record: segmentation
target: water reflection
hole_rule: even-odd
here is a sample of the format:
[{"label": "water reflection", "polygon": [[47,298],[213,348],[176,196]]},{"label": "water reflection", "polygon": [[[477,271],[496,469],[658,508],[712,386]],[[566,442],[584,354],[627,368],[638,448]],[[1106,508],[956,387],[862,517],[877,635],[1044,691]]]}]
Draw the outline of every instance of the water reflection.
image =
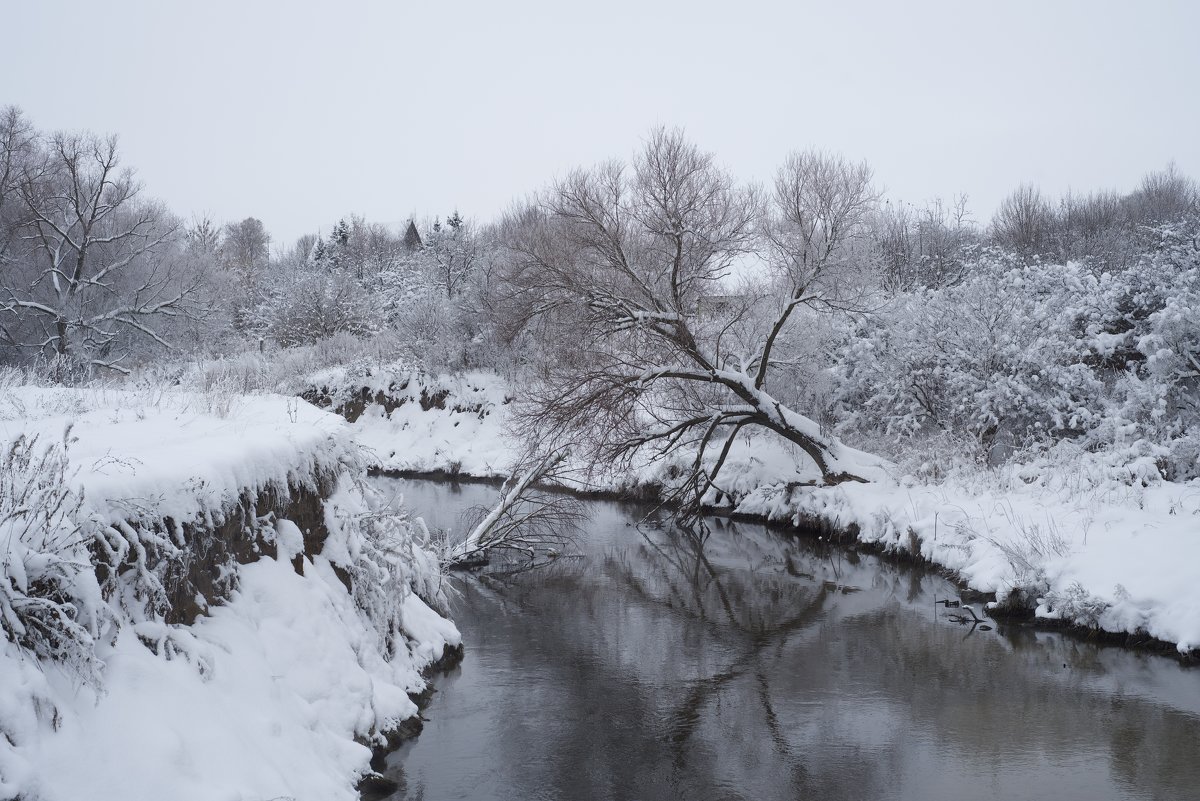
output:
[{"label": "water reflection", "polygon": [[[1171,661],[1009,627],[969,635],[932,602],[955,591],[940,577],[778,535],[758,526],[718,521],[703,542],[670,529],[634,525],[644,510],[595,502],[581,559],[566,559],[544,572],[463,581],[455,615],[468,645],[467,658],[454,675],[440,679],[424,733],[391,757],[388,767],[403,799],[936,799],[940,798],[1181,799],[1196,796],[1200,781],[1200,675]],[[419,511],[486,503],[488,487],[465,487],[453,495],[440,485],[405,483],[408,504]]]}]

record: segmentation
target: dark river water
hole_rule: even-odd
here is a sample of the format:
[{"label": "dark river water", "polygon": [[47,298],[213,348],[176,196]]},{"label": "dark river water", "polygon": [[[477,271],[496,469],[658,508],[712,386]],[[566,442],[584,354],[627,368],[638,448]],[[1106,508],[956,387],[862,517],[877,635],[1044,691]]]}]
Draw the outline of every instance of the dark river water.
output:
[{"label": "dark river water", "polygon": [[[1200,672],[1167,659],[1001,624],[988,631],[953,623],[934,598],[956,597],[954,586],[934,574],[887,563],[753,525],[715,521],[703,546],[667,527],[638,526],[644,507],[589,501],[580,558],[504,580],[460,578],[453,614],[467,645],[462,666],[439,678],[423,732],[389,757],[387,775],[402,787],[394,799],[564,800],[837,799],[1080,799],[1200,799]],[[464,509],[494,500],[494,487],[380,479],[433,527],[451,527]]]}]

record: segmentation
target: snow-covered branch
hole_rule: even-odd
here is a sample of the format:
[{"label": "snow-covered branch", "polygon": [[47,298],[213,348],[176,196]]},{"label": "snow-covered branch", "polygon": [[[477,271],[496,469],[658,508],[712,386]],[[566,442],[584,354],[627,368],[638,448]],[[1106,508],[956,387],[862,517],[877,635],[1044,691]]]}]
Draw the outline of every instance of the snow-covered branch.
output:
[{"label": "snow-covered branch", "polygon": [[486,562],[491,552],[501,551],[516,552],[530,561],[540,552],[569,540],[577,516],[574,501],[564,496],[538,492],[538,485],[551,479],[568,455],[568,451],[558,451],[537,458],[521,472],[513,477],[502,487],[499,501],[471,530],[462,542],[450,547],[444,560],[451,566],[469,566]]}]

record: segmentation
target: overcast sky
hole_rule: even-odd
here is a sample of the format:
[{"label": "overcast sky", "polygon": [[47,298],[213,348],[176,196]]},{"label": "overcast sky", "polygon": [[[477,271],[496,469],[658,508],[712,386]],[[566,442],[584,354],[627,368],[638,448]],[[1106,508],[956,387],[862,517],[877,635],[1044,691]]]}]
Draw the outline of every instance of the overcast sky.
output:
[{"label": "overcast sky", "polygon": [[3,4],[0,56],[0,105],[16,103],[43,129],[87,129],[120,134],[125,163],[136,168],[148,191],[182,214],[207,213],[220,222],[256,215],[283,244],[352,212],[389,223],[455,209],[482,221],[571,167],[631,154],[654,124],[680,126],[740,177],[765,180],[789,151],[815,146],[869,161],[890,197],[917,202],[966,192],[980,220],[1018,183],[1034,181],[1047,191],[1132,188],[1143,174],[1174,159],[1184,172],[1200,178],[1200,2],[784,2],[449,2],[172,2],[20,0]]}]

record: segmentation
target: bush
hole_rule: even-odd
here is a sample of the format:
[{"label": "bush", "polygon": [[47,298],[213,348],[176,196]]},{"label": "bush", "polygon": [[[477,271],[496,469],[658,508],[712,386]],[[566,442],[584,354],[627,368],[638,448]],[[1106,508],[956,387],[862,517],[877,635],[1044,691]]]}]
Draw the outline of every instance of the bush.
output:
[{"label": "bush", "polygon": [[380,329],[382,313],[378,299],[362,285],[347,274],[330,272],[319,268],[297,269],[292,280],[281,286],[262,304],[257,313],[259,328],[284,347],[311,344],[343,332],[361,336],[374,333]]},{"label": "bush", "polygon": [[1096,425],[1105,401],[1106,387],[1087,362],[1093,354],[1089,336],[1104,317],[1102,280],[1077,265],[1019,265],[1013,258],[993,252],[975,265],[965,281],[950,287],[917,291],[899,297],[892,308],[853,333],[840,350],[834,370],[838,380],[837,398],[843,431],[879,430],[897,445],[939,434],[954,436],[972,448],[978,461],[1001,461],[1014,450],[1053,439],[1080,435]]},{"label": "bush", "polygon": [[36,437],[19,436],[8,444],[0,458],[0,575],[0,629],[6,638],[39,657],[68,665],[87,681],[94,681],[99,673],[92,646],[98,633],[102,596],[84,546],[84,528],[81,519],[82,498],[71,489],[67,451],[70,442],[69,429],[62,442],[40,446]]},{"label": "bush", "polygon": [[977,463],[999,464],[1017,455],[1027,459],[1068,440],[1127,464],[1140,481],[1200,478],[1200,247],[1193,228],[1175,226],[1159,230],[1159,245],[1131,269],[1096,274],[1082,265],[1023,264],[1011,255],[989,251],[958,285],[900,294],[888,310],[867,320],[846,336],[834,362],[835,404],[842,433],[878,442],[903,457],[937,442],[946,457],[970,456]]}]

